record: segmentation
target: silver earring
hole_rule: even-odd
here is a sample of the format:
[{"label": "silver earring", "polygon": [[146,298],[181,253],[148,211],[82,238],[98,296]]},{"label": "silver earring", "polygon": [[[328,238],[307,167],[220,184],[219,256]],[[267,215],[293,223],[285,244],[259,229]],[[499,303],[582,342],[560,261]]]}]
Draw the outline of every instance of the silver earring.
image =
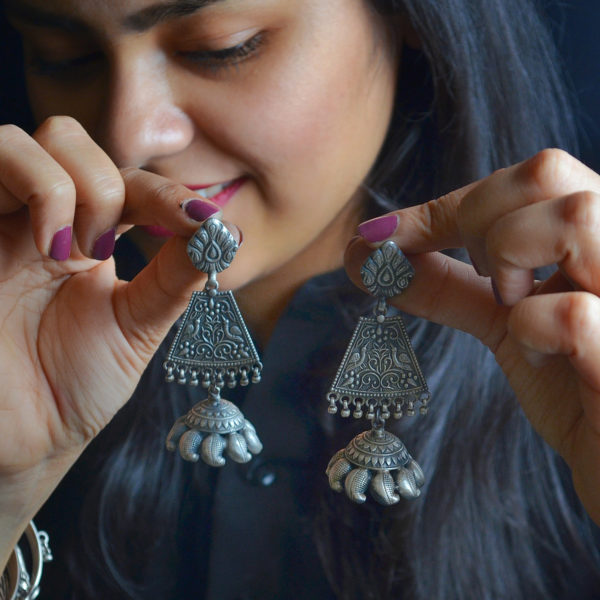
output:
[{"label": "silver earring", "polygon": [[238,383],[243,386],[260,381],[262,364],[231,291],[218,292],[217,274],[229,267],[238,249],[238,244],[224,225],[218,219],[208,219],[197,231],[188,244],[187,250],[189,258],[197,269],[209,275],[203,291],[194,292],[164,363],[167,381],[194,386],[202,385],[207,391],[207,398],[193,406],[188,413],[178,419],[167,436],[166,447],[171,451],[178,449],[184,459],[195,462],[200,458],[209,465],[217,467],[225,465],[224,453],[237,463],[245,463],[262,450],[262,445],[253,426],[235,404],[221,397],[221,390],[226,386],[233,389]]},{"label": "silver earring", "polygon": [[423,472],[399,438],[385,429],[385,422],[392,414],[397,420],[404,415],[414,416],[418,405],[420,414],[426,414],[430,393],[400,316],[387,316],[387,298],[401,294],[414,278],[414,270],[400,249],[390,240],[368,258],[361,270],[361,277],[368,290],[378,299],[373,316],[360,318],[328,394],[329,412],[335,415],[339,410],[342,417],[366,418],[371,421],[371,429],[358,435],[343,449],[337,452],[330,461],[326,471],[331,488],[340,493],[343,489],[350,499],[358,503],[365,502],[367,489],[376,501],[384,505],[396,504],[401,497],[416,498],[425,481]]}]

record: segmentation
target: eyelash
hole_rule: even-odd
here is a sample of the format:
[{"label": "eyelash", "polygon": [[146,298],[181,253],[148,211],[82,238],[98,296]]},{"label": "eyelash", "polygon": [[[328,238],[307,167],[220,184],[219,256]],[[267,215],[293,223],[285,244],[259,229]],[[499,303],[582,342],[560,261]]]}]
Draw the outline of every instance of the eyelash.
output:
[{"label": "eyelash", "polygon": [[103,56],[101,52],[94,52],[89,54],[70,59],[55,61],[49,61],[39,56],[32,56],[30,60],[30,67],[36,75],[55,78],[73,78],[78,77],[88,68],[101,61]]},{"label": "eyelash", "polygon": [[231,47],[217,50],[207,50],[183,52],[178,52],[177,55],[183,59],[198,68],[205,69],[215,74],[225,69],[236,66],[242,62],[254,56],[264,42],[264,37],[262,33],[258,33],[244,42]]},{"label": "eyelash", "polygon": [[[231,47],[215,50],[186,51],[176,52],[177,56],[198,68],[207,70],[214,74],[231,67],[236,66],[245,60],[251,58],[258,50],[264,41],[263,35],[259,33],[244,42]],[[36,74],[41,76],[66,79],[79,77],[83,71],[101,60],[103,56],[99,51],[71,59],[56,61],[49,61],[39,56],[33,56],[30,61],[30,66]]]}]

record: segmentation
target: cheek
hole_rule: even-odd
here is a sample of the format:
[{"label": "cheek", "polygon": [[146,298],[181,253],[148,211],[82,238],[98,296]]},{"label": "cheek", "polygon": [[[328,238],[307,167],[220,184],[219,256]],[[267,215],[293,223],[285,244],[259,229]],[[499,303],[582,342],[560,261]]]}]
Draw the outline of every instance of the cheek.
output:
[{"label": "cheek", "polygon": [[[382,56],[373,57],[358,49],[360,44],[351,44],[345,53],[314,52],[305,54],[303,61],[296,61],[254,72],[242,94],[231,94],[235,104],[227,107],[226,126],[219,133],[220,137],[267,186],[301,186],[305,189],[323,185],[328,179],[328,186],[337,185],[344,187],[344,193],[351,193],[366,175],[377,154],[387,130],[393,97],[393,69]],[[219,118],[213,123],[224,123]]]}]

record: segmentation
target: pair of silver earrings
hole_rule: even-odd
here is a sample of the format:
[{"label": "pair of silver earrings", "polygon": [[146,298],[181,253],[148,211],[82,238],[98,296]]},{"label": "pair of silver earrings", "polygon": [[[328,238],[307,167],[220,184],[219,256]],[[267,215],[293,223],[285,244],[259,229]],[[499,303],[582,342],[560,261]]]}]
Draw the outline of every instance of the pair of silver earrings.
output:
[{"label": "pair of silver earrings", "polygon": [[[396,504],[401,497],[416,498],[425,480],[421,469],[399,438],[385,429],[386,419],[426,413],[430,394],[400,315],[388,316],[387,298],[400,294],[409,286],[415,272],[400,249],[388,240],[368,258],[361,270],[364,285],[378,299],[372,315],[360,318],[327,397],[331,414],[340,413],[342,417],[365,418],[371,422],[371,428],[355,437],[348,445],[333,456],[326,471],[332,489],[345,493],[354,502],[365,503],[367,490],[382,505]],[[166,445],[171,452],[178,449],[182,457],[190,461],[202,460],[212,466],[224,466],[227,456],[235,462],[246,463],[263,448],[253,426],[235,405],[221,396],[222,388],[259,382],[262,364],[231,291],[220,291],[216,275],[230,265],[239,246],[224,224],[216,219],[208,219],[193,236],[188,245],[188,255],[195,267],[209,276],[203,291],[194,292],[164,363],[167,381],[205,387],[207,396],[176,421],[167,436]]]}]

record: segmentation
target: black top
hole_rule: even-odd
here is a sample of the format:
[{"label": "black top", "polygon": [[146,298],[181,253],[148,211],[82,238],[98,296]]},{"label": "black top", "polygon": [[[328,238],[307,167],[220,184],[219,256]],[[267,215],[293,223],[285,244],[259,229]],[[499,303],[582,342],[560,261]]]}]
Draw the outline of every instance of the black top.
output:
[{"label": "black top", "polygon": [[[365,506],[352,505],[344,495],[331,493],[324,473],[329,457],[369,424],[365,421],[353,428],[351,419],[328,415],[325,396],[359,316],[367,311],[371,300],[352,285],[342,270],[312,279],[300,289],[277,324],[267,347],[260,353],[264,365],[262,382],[222,393],[241,407],[246,417],[255,425],[265,450],[243,466],[230,461],[220,469],[188,463],[164,450],[164,438],[174,419],[155,428],[144,426],[142,434],[156,440],[155,453],[144,450],[137,461],[156,461],[165,456],[184,469],[185,481],[194,481],[175,497],[181,501],[175,551],[163,552],[161,546],[151,558],[140,556],[139,547],[131,553],[130,565],[153,590],[140,592],[135,598],[218,600],[333,600],[335,596],[327,581],[317,548],[316,496],[333,504],[336,521],[332,528],[348,527],[341,546],[335,543],[336,580],[355,569],[363,554],[374,549],[360,546],[362,540],[374,538],[387,510],[368,500]],[[84,514],[84,501],[108,452],[135,418],[154,418],[149,407],[158,406],[166,392],[189,392],[190,400],[180,414],[203,397],[201,389],[165,383],[161,364],[177,327],[173,328],[144,377],[133,398],[89,447],[36,518],[37,526],[49,532],[55,561],[47,565],[42,583],[41,599],[84,600],[88,595],[72,592],[72,578],[67,567],[68,547],[77,554],[90,530],[99,527],[97,515]],[[600,577],[593,559],[583,546],[573,551],[584,558],[568,567],[566,593],[558,593],[554,598],[600,598]],[[566,581],[556,553],[537,524],[535,506],[513,542],[536,546],[548,581]],[[436,420],[415,418],[403,424],[402,438],[408,444],[405,434],[421,427],[430,432]],[[394,584],[394,600],[411,596],[410,587],[401,579]],[[434,401],[440,391],[438,377],[428,373]],[[163,524],[155,520],[141,525],[151,532],[162,532]],[[95,595],[110,600],[131,598],[118,592]],[[328,439],[337,430],[339,444],[333,449]],[[407,316],[407,327],[416,342],[413,319]],[[435,403],[431,413],[439,414],[448,403]],[[514,430],[506,429],[508,443],[517,443]],[[126,506],[130,487],[126,484],[120,500]],[[103,574],[109,567],[91,560]],[[365,599],[368,595],[357,590],[352,597]],[[122,532],[108,531],[108,544],[113,534],[123,538]],[[500,482],[500,489],[512,490],[508,482]],[[417,342],[418,354],[424,354],[423,344]],[[382,560],[391,552],[383,546]],[[510,525],[511,510],[503,516]],[[324,528],[325,537],[337,534]],[[533,597],[523,589],[522,599]],[[376,563],[377,573],[387,567]],[[142,468],[137,477],[149,476]],[[579,504],[573,494],[573,507]],[[433,503],[440,506],[437,495]]]},{"label": "black top", "polygon": [[[328,486],[324,472],[327,460],[322,451],[323,440],[315,421],[315,410],[327,416],[326,388],[330,384],[359,314],[370,300],[348,281],[344,272],[340,271],[312,279],[298,292],[276,327],[267,347],[261,355],[264,366],[261,383],[223,392],[223,396],[239,405],[256,428],[264,447],[263,451],[246,464],[237,464],[229,459],[223,468],[213,469],[200,462],[192,467],[206,473],[206,488],[212,490],[212,498],[192,498],[193,506],[182,507],[188,517],[188,531],[193,533],[185,560],[174,563],[165,558],[176,582],[173,598],[194,597],[208,600],[275,599],[329,599],[334,597],[326,580],[314,545],[309,481],[321,479],[322,486]],[[42,598],[70,598],[69,586],[61,556],[61,548],[76,531],[82,496],[90,474],[82,472],[91,454],[102,454],[105,430],[90,447],[43,509],[36,521],[39,527],[49,532],[55,560],[47,565],[42,586]],[[162,362],[175,327],[154,359]],[[125,416],[121,411],[106,429],[116,428]],[[198,388],[196,400],[201,400],[202,389]]]}]

